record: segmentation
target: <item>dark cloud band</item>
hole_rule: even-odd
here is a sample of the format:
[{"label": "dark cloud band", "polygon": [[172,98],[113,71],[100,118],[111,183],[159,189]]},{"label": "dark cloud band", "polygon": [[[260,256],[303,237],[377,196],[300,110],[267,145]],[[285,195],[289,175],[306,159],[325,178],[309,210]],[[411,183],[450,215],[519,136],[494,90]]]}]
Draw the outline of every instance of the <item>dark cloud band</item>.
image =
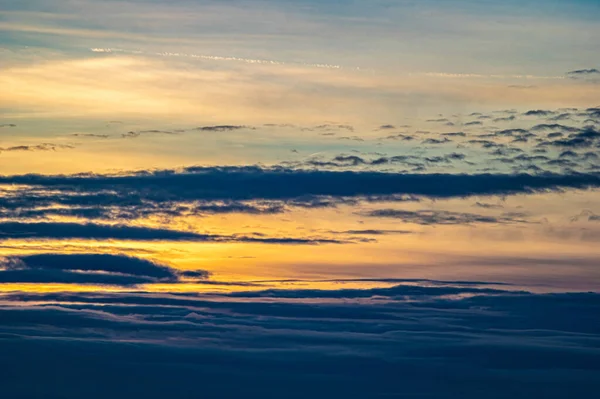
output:
[{"label": "dark cloud band", "polygon": [[203,234],[191,232],[156,228],[134,226],[85,223],[81,224],[77,223],[41,222],[28,223],[24,222],[0,222],[0,241],[10,239],[52,239],[57,240],[76,239],[99,240],[124,240],[147,241],[178,241],[201,242],[235,242],[277,244],[339,244],[345,242],[332,239],[283,237],[265,237],[261,235],[252,236],[236,235],[221,235]]},{"label": "dark cloud band", "polygon": [[[572,174],[568,175],[548,174],[540,175],[518,174],[405,174],[397,173],[316,171],[276,168],[253,167],[191,167],[181,171],[168,170],[137,173],[119,176],[99,175],[48,176],[38,175],[0,176],[0,184],[19,184],[62,191],[66,195],[72,194],[69,198],[76,198],[75,194],[86,200],[93,200],[89,195],[111,194],[115,196],[126,195],[133,200],[137,198],[160,201],[290,199],[308,196],[346,196],[399,195],[404,194],[444,198],[480,195],[501,195],[573,188],[578,189],[600,186],[600,174]],[[107,202],[110,196],[103,198]]]}]

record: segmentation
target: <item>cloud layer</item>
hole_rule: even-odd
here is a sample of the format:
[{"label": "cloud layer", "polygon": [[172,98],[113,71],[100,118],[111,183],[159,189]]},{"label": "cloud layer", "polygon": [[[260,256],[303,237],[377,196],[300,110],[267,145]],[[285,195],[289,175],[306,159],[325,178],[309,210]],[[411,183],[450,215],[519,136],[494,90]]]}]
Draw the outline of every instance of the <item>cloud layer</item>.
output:
[{"label": "cloud layer", "polygon": [[[589,397],[598,389],[598,348],[600,299],[597,294],[535,294],[440,282],[434,287],[401,285],[388,289],[319,291],[310,290],[270,291],[224,295],[180,295],[141,293],[3,294],[0,365],[11,372],[0,375],[4,394],[13,397],[35,396],[41,384],[47,397],[75,398],[128,397],[132,396],[185,398],[201,391],[204,398],[227,398],[283,396],[293,398],[313,397],[317,398],[412,397],[476,398],[535,397],[558,398],[566,396]],[[36,375],[36,384],[26,383],[25,376]]]}]

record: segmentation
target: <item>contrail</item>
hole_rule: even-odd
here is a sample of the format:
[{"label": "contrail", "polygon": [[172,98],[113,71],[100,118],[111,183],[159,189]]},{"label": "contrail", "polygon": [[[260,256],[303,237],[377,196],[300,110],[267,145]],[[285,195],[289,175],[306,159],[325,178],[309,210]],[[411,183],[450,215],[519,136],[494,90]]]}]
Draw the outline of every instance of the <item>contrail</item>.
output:
[{"label": "contrail", "polygon": [[[214,61],[222,61],[239,62],[251,64],[282,65],[297,65],[309,67],[331,69],[342,69],[343,67],[339,65],[319,63],[288,62],[273,60],[255,59],[227,56],[216,56],[212,55],[196,54],[173,52],[148,52],[137,50],[129,50],[117,48],[90,48],[91,52],[102,53],[116,53],[139,54],[167,57],[180,57],[191,58]],[[359,66],[351,69],[360,70]]]}]

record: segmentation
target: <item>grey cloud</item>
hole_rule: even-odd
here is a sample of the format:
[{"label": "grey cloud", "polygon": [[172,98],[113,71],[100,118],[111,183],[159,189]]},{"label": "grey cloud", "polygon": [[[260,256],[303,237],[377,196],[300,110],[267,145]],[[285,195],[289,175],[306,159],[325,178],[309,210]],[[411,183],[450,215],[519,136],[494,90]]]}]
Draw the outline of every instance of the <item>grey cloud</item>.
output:
[{"label": "grey cloud", "polygon": [[79,133],[75,133],[71,136],[77,137],[96,138],[100,138],[105,139],[110,137],[109,135],[103,134],[91,134]]},{"label": "grey cloud", "polygon": [[398,219],[406,223],[412,223],[424,225],[464,225],[480,223],[491,223],[495,224],[502,223],[523,223],[527,222],[520,217],[514,217],[510,215],[498,216],[491,216],[468,213],[455,212],[442,210],[426,210],[410,211],[394,209],[380,209],[363,213],[366,216],[384,218],[389,218]]},{"label": "grey cloud", "polygon": [[600,148],[600,132],[592,127],[585,127],[584,129],[578,130],[574,133],[570,134],[567,138],[553,141],[547,144],[560,147],[572,147],[577,148],[596,147]]},{"label": "grey cloud", "polygon": [[596,75],[600,74],[600,70],[599,70],[595,68],[591,68],[589,69],[585,69],[575,70],[567,72],[567,75],[576,76],[583,76]]},{"label": "grey cloud", "polygon": [[42,240],[47,239],[60,240],[77,239],[100,240],[125,240],[148,241],[179,241],[202,242],[238,242],[272,244],[322,244],[331,243],[340,244],[344,241],[324,238],[265,237],[261,235],[226,235],[204,234],[193,232],[134,226],[85,223],[36,222],[32,223],[22,222],[0,222],[0,240],[15,239],[33,239]]},{"label": "grey cloud", "polygon": [[431,145],[443,144],[451,142],[447,137],[445,137],[442,139],[428,138],[422,141],[422,144]]},{"label": "grey cloud", "polygon": [[121,135],[124,138],[136,138],[142,135],[153,134],[161,134],[170,135],[177,134],[176,132],[160,130],[153,129],[149,130],[131,131],[130,131]]},{"label": "grey cloud", "polygon": [[568,113],[563,113],[549,118],[549,120],[554,121],[558,121],[567,120],[571,119],[571,115]]},{"label": "grey cloud", "polygon": [[574,127],[568,126],[560,124],[539,124],[532,127],[531,130],[536,131],[542,131],[553,130],[560,131],[568,133],[574,133],[579,131],[581,129]]},{"label": "grey cloud", "polygon": [[414,232],[407,230],[395,230],[373,229],[362,229],[360,230],[353,230],[335,231],[331,230],[327,233],[336,234],[361,235],[370,235],[374,236],[385,235],[392,235],[397,234],[401,235],[406,234],[413,234]]},{"label": "grey cloud", "polygon": [[530,110],[526,112],[522,115],[529,116],[547,116],[555,114],[555,112],[554,111],[546,110]]},{"label": "grey cloud", "polygon": [[0,283],[63,283],[113,285],[121,285],[125,286],[152,283],[178,282],[181,277],[203,279],[208,277],[209,273],[201,270],[183,275],[175,269],[151,261],[123,255],[95,254],[63,254],[52,253],[32,255],[12,256],[4,258],[0,263]]},{"label": "grey cloud", "polygon": [[443,133],[442,136],[459,137],[466,137],[466,134],[463,132],[451,132],[449,133]]},{"label": "grey cloud", "polygon": [[[288,200],[304,196],[347,197],[394,195],[410,195],[446,198],[459,196],[525,193],[565,188],[583,188],[600,186],[600,177],[594,174],[548,175],[543,176],[496,174],[407,174],[398,173],[318,171],[278,168],[248,167],[190,167],[181,171],[168,170],[140,172],[127,175],[96,175],[50,176],[38,175],[0,176],[0,183],[24,185],[23,191],[3,200],[6,207],[20,204],[30,208],[44,202],[74,206],[86,204],[101,205],[137,206],[146,203],[166,203],[203,200],[208,201]],[[410,160],[411,156],[389,158],[395,161]]]},{"label": "grey cloud", "polygon": [[497,118],[493,119],[494,122],[499,122],[512,121],[516,119],[517,118],[513,115],[510,115],[512,116]]},{"label": "grey cloud", "polygon": [[74,147],[73,145],[61,144],[45,143],[35,145],[22,145],[18,146],[4,147],[5,148],[0,147],[0,152],[6,152],[27,151],[55,151],[59,149],[73,149]]},{"label": "grey cloud", "polygon": [[486,209],[500,209],[505,208],[501,205],[497,204],[491,204],[479,202],[477,202],[473,205],[479,207]]},{"label": "grey cloud", "polygon": [[243,125],[217,125],[215,126],[203,126],[195,128],[195,130],[201,131],[218,132],[231,131],[243,129],[253,129],[252,127]]}]

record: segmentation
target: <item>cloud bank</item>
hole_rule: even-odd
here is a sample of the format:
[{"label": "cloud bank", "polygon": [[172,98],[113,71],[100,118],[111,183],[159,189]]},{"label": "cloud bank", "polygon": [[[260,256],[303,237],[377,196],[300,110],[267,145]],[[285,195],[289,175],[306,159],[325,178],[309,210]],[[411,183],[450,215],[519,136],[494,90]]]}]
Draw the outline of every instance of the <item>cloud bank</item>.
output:
[{"label": "cloud bank", "polygon": [[[274,397],[305,398],[424,397],[428,398],[591,397],[600,388],[598,358],[600,297],[596,294],[535,294],[447,283],[431,287],[400,285],[389,289],[320,291],[310,290],[274,290],[224,295],[185,295],[140,293],[60,293],[54,294],[12,293],[2,294],[0,337],[0,364],[5,372],[0,375],[4,395],[11,397],[33,397],[43,385],[45,397],[78,398],[127,397],[131,396],[186,398],[200,393],[207,398]],[[36,375],[36,384],[31,384],[30,375]]]}]

